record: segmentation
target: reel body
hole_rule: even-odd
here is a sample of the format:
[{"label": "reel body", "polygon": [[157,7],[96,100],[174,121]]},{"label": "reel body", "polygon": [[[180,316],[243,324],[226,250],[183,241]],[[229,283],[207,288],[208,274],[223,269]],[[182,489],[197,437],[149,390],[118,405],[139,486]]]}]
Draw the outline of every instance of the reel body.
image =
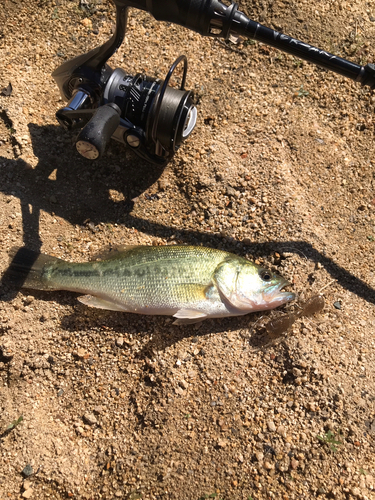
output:
[{"label": "reel body", "polygon": [[[72,96],[67,105],[56,113],[58,121],[69,130],[83,128],[76,139],[76,148],[81,155],[92,160],[99,158],[103,153],[108,142],[112,138],[122,143],[146,160],[159,165],[166,164],[195,127],[197,112],[191,91],[184,90],[187,68],[187,60],[185,56],[180,56],[171,67],[164,82],[139,73],[133,76],[119,68],[112,70],[106,64],[103,78],[96,87],[97,92],[81,77],[72,79],[77,85],[76,89],[70,82]],[[180,90],[173,88],[168,85],[172,73],[180,62],[184,62],[184,74]]]}]

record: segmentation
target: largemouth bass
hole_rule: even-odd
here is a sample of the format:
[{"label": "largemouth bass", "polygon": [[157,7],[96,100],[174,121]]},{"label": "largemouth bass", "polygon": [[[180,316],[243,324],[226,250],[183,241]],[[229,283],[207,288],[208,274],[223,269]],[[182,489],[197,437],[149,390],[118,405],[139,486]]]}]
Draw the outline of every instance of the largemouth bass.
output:
[{"label": "largemouth bass", "polygon": [[194,323],[204,319],[242,315],[255,311],[272,309],[294,299],[294,293],[280,291],[289,284],[287,280],[243,258],[227,252],[204,247],[184,246],[128,246],[104,260],[81,263],[72,263],[47,255],[34,252],[24,248],[19,249],[12,261],[8,272],[14,279],[18,278],[22,280],[22,287],[43,290],[67,290],[87,294],[77,299],[89,306],[110,310],[153,315],[173,315],[176,319],[175,324]]}]

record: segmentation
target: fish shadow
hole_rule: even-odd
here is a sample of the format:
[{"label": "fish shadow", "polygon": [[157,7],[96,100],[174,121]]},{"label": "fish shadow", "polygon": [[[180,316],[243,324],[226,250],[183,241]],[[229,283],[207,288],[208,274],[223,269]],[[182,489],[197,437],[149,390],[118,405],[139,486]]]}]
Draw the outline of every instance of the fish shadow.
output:
[{"label": "fish shadow", "polygon": [[[137,344],[136,357],[142,358],[146,357],[150,358],[154,357],[156,352],[164,351],[169,347],[187,338],[199,345],[201,357],[205,355],[204,350],[200,344],[209,336],[220,334],[229,335],[233,332],[242,339],[244,349],[256,350],[265,349],[274,345],[276,341],[285,338],[276,339],[268,335],[260,320],[267,321],[272,317],[276,317],[285,313],[285,307],[269,312],[254,312],[243,316],[207,319],[196,324],[184,325],[173,325],[174,318],[167,316],[152,316],[118,312],[89,308],[81,304],[76,304],[74,312],[63,317],[59,326],[65,331],[74,333],[78,330],[88,330],[101,328],[104,335],[108,336],[108,340],[115,350],[131,350],[133,343]],[[124,345],[119,349],[115,341],[119,338],[125,340]],[[70,303],[67,296],[65,303]]]}]

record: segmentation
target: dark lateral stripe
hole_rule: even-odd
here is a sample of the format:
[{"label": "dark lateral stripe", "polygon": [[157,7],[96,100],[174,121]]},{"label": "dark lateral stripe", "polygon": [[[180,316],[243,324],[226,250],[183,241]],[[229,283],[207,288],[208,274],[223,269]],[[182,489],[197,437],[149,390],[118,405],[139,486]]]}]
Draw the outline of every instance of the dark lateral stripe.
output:
[{"label": "dark lateral stripe", "polygon": [[100,274],[98,270],[83,270],[73,269],[75,270],[67,269],[58,269],[58,274],[62,276],[77,277],[85,277],[96,276],[100,276]]}]

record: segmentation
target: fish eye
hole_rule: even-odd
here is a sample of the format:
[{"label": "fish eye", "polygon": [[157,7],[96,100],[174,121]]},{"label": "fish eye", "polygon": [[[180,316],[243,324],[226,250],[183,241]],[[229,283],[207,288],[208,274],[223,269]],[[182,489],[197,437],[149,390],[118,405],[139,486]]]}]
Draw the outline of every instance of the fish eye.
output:
[{"label": "fish eye", "polygon": [[272,280],[272,273],[266,270],[262,270],[260,273],[260,276],[262,280],[268,282]]}]

